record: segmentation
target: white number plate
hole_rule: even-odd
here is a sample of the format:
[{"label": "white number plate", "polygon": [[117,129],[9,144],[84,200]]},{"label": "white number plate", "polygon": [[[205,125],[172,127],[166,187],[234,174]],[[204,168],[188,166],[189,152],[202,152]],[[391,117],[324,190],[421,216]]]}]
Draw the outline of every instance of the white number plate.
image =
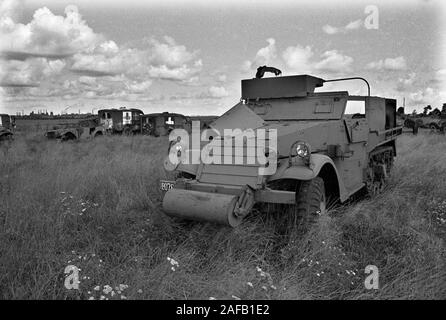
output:
[{"label": "white number plate", "polygon": [[160,180],[160,190],[165,191],[167,191],[173,188],[175,184],[176,183],[172,181]]}]

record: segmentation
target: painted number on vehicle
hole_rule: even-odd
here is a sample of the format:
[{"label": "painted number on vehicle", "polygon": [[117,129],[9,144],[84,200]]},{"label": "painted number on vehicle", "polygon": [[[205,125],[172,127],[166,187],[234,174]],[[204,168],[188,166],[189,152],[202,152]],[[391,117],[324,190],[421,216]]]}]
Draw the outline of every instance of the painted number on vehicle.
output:
[{"label": "painted number on vehicle", "polygon": [[160,189],[163,191],[167,191],[171,189],[173,189],[175,183],[171,181],[169,181],[161,180],[160,183]]}]

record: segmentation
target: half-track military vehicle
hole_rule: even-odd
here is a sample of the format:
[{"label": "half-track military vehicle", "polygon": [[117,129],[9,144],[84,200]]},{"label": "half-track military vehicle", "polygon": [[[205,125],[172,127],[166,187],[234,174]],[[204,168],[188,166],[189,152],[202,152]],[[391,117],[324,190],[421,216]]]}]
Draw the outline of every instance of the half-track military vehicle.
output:
[{"label": "half-track military vehicle", "polygon": [[[254,205],[265,203],[290,205],[299,225],[307,227],[320,215],[326,214],[328,201],[335,199],[342,203],[361,190],[366,190],[373,195],[382,191],[390,174],[396,155],[396,140],[403,130],[396,125],[396,100],[370,95],[370,86],[366,80],[358,77],[326,80],[308,75],[295,75],[241,80],[241,101],[209,125],[214,130],[198,143],[188,141],[174,131],[170,136],[169,154],[164,163],[166,170],[181,173],[175,181],[160,180],[160,188],[165,191],[162,202],[163,210],[169,216],[222,223],[235,227],[251,212]],[[350,95],[347,91],[321,92],[316,90],[329,81],[364,80],[369,90],[366,96]],[[197,149],[201,150],[201,157],[195,162],[190,160],[192,153]],[[206,157],[203,152],[211,143],[215,143]],[[345,109],[350,105],[357,106],[348,114]],[[218,155],[225,161],[208,161]],[[242,161],[235,159],[242,154]]]}]

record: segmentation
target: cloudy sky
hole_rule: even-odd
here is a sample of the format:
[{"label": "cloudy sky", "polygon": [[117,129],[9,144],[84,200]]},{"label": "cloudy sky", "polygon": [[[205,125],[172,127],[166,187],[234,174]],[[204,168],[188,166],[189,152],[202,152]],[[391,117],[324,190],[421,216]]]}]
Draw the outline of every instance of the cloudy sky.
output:
[{"label": "cloudy sky", "polygon": [[[72,112],[86,112],[105,107],[139,107],[145,112],[172,111],[190,115],[199,114],[221,114],[240,100],[240,79],[253,77],[258,66],[266,64],[277,67],[286,75],[307,73],[327,79],[350,76],[364,76],[372,85],[372,94],[397,98],[400,106],[405,98],[408,113],[415,108],[419,110],[427,104],[437,107],[446,102],[445,25],[445,7],[442,0],[376,1],[226,1],[206,1],[66,0],[0,0],[0,111],[12,114],[42,109],[58,113],[65,109]],[[366,94],[363,83],[335,84],[323,89],[346,89],[352,94]]]}]

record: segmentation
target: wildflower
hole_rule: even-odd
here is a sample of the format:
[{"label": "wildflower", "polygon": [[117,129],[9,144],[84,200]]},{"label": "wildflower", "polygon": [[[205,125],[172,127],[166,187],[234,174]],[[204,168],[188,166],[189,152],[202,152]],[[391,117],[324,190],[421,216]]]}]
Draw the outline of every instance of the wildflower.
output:
[{"label": "wildflower", "polygon": [[105,285],[103,291],[104,294],[108,294],[113,291],[112,287],[108,286],[110,285]]},{"label": "wildflower", "polygon": [[129,287],[129,286],[124,284],[120,284],[119,286],[119,290],[122,291],[123,291]]},{"label": "wildflower", "polygon": [[167,257],[167,259],[170,263],[173,267],[174,266],[179,267],[179,263],[175,260],[169,257]]},{"label": "wildflower", "polygon": [[105,300],[105,296],[101,295],[100,298],[100,300]]},{"label": "wildflower", "polygon": [[273,285],[269,286],[274,290],[277,290],[277,287]]},{"label": "wildflower", "polygon": [[247,285],[251,287],[253,287],[253,284],[251,282],[247,282]]},{"label": "wildflower", "polygon": [[99,288],[101,287],[98,286],[94,287],[95,292],[96,291],[99,291],[101,289]]}]

